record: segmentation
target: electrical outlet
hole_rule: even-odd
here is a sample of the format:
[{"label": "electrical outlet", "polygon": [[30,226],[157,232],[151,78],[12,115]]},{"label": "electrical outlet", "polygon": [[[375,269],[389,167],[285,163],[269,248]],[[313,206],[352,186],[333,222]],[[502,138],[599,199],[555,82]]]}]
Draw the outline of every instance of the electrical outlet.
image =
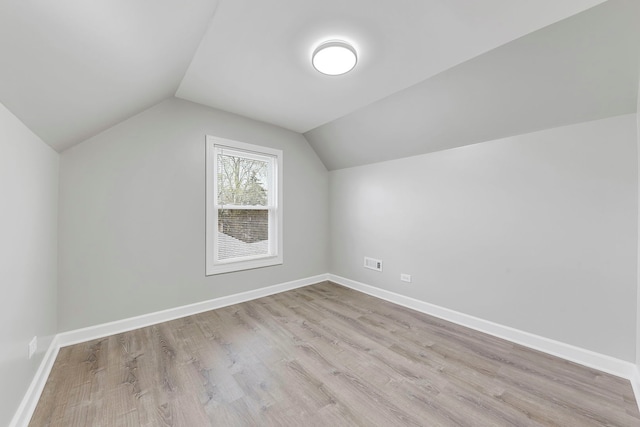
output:
[{"label": "electrical outlet", "polygon": [[401,281],[410,283],[411,281],[411,275],[402,273],[400,276],[400,279]]},{"label": "electrical outlet", "polygon": [[32,340],[29,342],[28,349],[28,357],[30,360],[37,350],[37,336],[34,336]]}]

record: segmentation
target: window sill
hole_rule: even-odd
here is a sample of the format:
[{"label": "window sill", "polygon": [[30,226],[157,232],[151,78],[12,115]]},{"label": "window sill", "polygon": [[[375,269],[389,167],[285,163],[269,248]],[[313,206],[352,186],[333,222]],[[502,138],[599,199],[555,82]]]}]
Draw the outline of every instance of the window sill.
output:
[{"label": "window sill", "polygon": [[243,261],[223,263],[219,263],[207,266],[206,276],[253,269],[283,264],[282,256],[277,256],[275,257],[267,257],[258,259]]}]

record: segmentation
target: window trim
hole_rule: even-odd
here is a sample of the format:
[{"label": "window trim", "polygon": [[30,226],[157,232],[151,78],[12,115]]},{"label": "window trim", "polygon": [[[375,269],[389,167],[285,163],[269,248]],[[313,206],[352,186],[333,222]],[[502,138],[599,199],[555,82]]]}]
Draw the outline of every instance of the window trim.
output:
[{"label": "window trim", "polygon": [[[208,135],[206,135],[206,181],[205,185],[206,199],[206,246],[205,254],[206,276],[283,264],[283,169],[282,165],[283,154],[281,150]],[[217,248],[218,212],[216,204],[216,191],[215,193],[217,162],[216,156],[218,147],[225,147],[237,151],[245,151],[259,155],[273,157],[275,170],[274,177],[276,183],[273,189],[270,188],[269,217],[269,237],[271,250],[275,250],[275,254],[265,256],[221,261],[217,260]],[[276,242],[271,242],[273,235]]]}]

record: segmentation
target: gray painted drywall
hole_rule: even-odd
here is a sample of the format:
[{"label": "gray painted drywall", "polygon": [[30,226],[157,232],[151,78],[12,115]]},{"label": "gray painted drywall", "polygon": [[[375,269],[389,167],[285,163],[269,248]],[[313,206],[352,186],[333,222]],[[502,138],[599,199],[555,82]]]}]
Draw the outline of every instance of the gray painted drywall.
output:
[{"label": "gray painted drywall", "polygon": [[[327,272],[328,224],[328,172],[302,135],[273,126],[185,101],[172,98],[62,153],[60,177],[60,217],[59,330],[63,331],[102,323],[255,289]],[[208,134],[284,150],[284,265],[205,277],[205,138]]]},{"label": "gray painted drywall", "polygon": [[[639,214],[638,221],[639,225],[638,234],[638,282],[637,294],[636,315],[636,363],[640,369],[640,206],[639,209]],[[636,119],[637,123],[636,128],[636,132],[638,152],[639,157],[638,160],[640,166],[640,83],[638,89],[638,90]],[[639,171],[639,189],[640,187],[640,169]],[[640,75],[639,77],[639,83],[640,81]]]},{"label": "gray painted drywall", "polygon": [[[36,136],[6,108],[0,103],[0,274],[2,290],[0,301],[0,425],[8,425],[29,385],[56,331],[57,233],[59,155]],[[39,349],[32,359],[28,360],[28,343],[34,336],[38,337]]]},{"label": "gray painted drywall", "polygon": [[[638,222],[638,181],[635,113],[606,119],[542,131],[424,155],[330,172],[330,268],[332,273],[498,323],[629,361],[635,361],[636,278]],[[362,268],[364,255],[384,260],[384,271],[380,273]],[[407,285],[399,280],[400,273],[412,274],[413,282]]]}]

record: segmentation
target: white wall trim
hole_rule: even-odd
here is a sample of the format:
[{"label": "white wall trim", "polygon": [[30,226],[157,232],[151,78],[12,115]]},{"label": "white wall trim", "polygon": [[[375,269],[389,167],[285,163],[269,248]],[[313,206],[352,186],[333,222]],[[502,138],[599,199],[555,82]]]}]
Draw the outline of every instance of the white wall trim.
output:
[{"label": "white wall trim", "polygon": [[9,427],[26,427],[30,421],[60,348],[71,345],[160,323],[264,297],[328,280],[328,273],[314,276],[222,297],[187,305],[89,327],[65,332],[57,334],[53,339],[22,401],[11,422]]},{"label": "white wall trim", "polygon": [[54,337],[36,373],[11,422],[8,427],[26,427],[30,421],[60,348],[66,346],[136,329],[167,321],[252,300],[329,280],[357,291],[488,334],[592,368],[628,379],[631,383],[637,401],[640,407],[640,369],[635,364],[564,343],[495,323],[419,300],[332,274],[323,274],[310,277],[174,308],[58,334]]},{"label": "white wall trim", "polygon": [[60,347],[57,334],[51,342],[19,406],[13,418],[9,424],[9,427],[18,427],[27,426],[36,407],[41,394],[43,390],[59,351]]},{"label": "white wall trim", "polygon": [[429,303],[329,273],[329,280],[333,282],[360,292],[454,323],[546,353],[595,369],[630,380],[636,399],[640,408],[640,374],[635,364],[609,356],[506,326]]},{"label": "white wall trim", "polygon": [[634,368],[629,379],[631,383],[634,394],[636,398],[636,401],[640,409],[640,402],[638,402],[640,399],[640,368],[638,365],[634,365]]},{"label": "white wall trim", "polygon": [[124,332],[176,319],[228,306],[256,299],[328,280],[328,274],[322,274],[253,290],[178,307],[102,324],[65,332],[58,334],[60,346],[62,347]]}]

